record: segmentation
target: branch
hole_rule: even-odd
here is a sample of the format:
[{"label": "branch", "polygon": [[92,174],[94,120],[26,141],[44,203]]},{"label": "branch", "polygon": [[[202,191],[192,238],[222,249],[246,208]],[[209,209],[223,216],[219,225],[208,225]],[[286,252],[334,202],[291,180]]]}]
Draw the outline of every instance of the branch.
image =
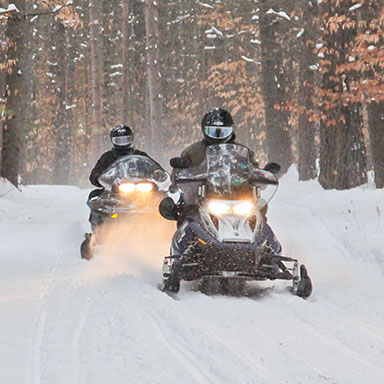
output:
[{"label": "branch", "polygon": [[7,9],[1,8],[0,9],[0,14],[10,13],[14,12],[18,12],[19,14],[19,11],[15,5],[14,4],[10,4]]},{"label": "branch", "polygon": [[36,17],[46,15],[50,15],[55,14],[59,12],[64,8],[66,7],[73,6],[73,2],[72,0],[68,0],[66,4],[60,6],[56,6],[53,10],[45,12],[29,13],[24,15],[24,17]]}]

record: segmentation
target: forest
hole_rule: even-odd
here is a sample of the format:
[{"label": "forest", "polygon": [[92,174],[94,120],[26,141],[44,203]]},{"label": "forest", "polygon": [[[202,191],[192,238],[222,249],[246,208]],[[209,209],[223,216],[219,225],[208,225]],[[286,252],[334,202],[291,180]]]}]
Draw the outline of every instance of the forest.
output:
[{"label": "forest", "polygon": [[203,115],[214,106],[229,110],[234,118],[237,141],[250,147],[256,154],[261,164],[271,161],[279,163],[284,174],[293,163],[297,167],[300,180],[318,179],[324,189],[350,189],[373,180],[377,188],[384,188],[384,9],[382,0],[202,0],[13,0],[0,2],[1,42],[0,86],[1,90],[0,175],[14,184],[67,184],[87,186],[90,170],[103,151],[109,148],[109,130],[117,124],[125,123],[134,130],[136,147],[145,150],[165,166],[189,144],[202,138],[200,122]]}]

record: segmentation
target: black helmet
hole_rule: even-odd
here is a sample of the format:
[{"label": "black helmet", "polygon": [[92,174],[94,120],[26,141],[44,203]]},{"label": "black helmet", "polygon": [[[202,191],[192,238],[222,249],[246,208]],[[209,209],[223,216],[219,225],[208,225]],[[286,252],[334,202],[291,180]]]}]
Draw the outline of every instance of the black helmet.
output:
[{"label": "black helmet", "polygon": [[132,129],[127,126],[121,124],[116,126],[111,130],[110,134],[110,138],[112,146],[117,149],[129,149],[133,147],[133,143],[134,135]]},{"label": "black helmet", "polygon": [[204,115],[201,125],[202,129],[205,139],[211,142],[224,143],[231,139],[233,133],[234,123],[231,114],[225,110],[220,108],[214,108]]}]

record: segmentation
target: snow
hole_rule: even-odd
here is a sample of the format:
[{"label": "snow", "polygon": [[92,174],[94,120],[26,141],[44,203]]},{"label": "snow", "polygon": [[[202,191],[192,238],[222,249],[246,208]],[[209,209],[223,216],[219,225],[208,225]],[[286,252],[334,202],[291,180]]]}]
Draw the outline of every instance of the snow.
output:
[{"label": "snow", "polygon": [[0,14],[5,13],[12,12],[14,11],[19,12],[18,8],[12,3],[11,5],[10,3],[6,9],[4,8],[0,8]]},{"label": "snow", "polygon": [[199,2],[200,5],[207,8],[214,9],[216,9],[214,7],[210,5],[205,3]]},{"label": "snow", "polygon": [[265,13],[268,14],[275,14],[290,21],[291,21],[291,19],[286,12],[282,11],[277,12],[275,11],[272,8],[270,9]]},{"label": "snow", "polygon": [[255,61],[251,58],[245,57],[247,56],[242,55],[241,57],[244,61],[249,62],[255,63],[253,62]]},{"label": "snow", "polygon": [[124,248],[117,253],[114,240],[110,246],[98,250],[93,260],[88,262],[79,258],[79,246],[88,227],[88,210],[84,202],[89,191],[69,186],[28,186],[19,191],[6,181],[0,180],[0,293],[0,374],[1,382],[9,384],[108,383],[255,383],[288,384],[309,383],[368,384],[379,383],[384,376],[384,312],[383,191],[368,185],[346,191],[323,190],[317,181],[297,182],[297,171],[293,167],[281,179],[277,196],[269,203],[268,221],[283,245],[284,254],[296,257],[306,264],[314,284],[314,292],[308,300],[302,300],[286,291],[286,282],[250,284],[247,297],[216,296],[208,297],[184,283],[176,301],[157,290],[163,256],[167,254],[174,223],[157,218],[151,221],[151,226],[136,222],[125,232]]},{"label": "snow", "polygon": [[357,3],[359,4],[356,4],[350,7],[349,10],[352,11],[357,9],[363,6],[361,5],[363,4]]},{"label": "snow", "polygon": [[298,38],[302,36],[305,31],[304,28],[301,28],[299,32],[297,33],[296,37]]},{"label": "snow", "polygon": [[223,37],[223,33],[219,30],[213,26],[212,27],[204,32],[206,35],[206,37],[212,39],[217,37],[217,35]]}]

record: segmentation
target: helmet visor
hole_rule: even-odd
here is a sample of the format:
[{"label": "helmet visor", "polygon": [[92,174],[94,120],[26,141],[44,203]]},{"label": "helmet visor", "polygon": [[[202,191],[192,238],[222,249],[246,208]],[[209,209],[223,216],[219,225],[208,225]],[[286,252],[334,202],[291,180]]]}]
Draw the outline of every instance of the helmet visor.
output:
[{"label": "helmet visor", "polygon": [[130,135],[126,135],[128,136],[120,136],[112,137],[111,140],[113,145],[120,146],[127,146],[132,143],[132,136]]},{"label": "helmet visor", "polygon": [[204,131],[207,136],[211,138],[218,139],[222,139],[227,138],[232,135],[233,131],[233,127],[231,126],[227,127],[223,126],[204,126]]}]

